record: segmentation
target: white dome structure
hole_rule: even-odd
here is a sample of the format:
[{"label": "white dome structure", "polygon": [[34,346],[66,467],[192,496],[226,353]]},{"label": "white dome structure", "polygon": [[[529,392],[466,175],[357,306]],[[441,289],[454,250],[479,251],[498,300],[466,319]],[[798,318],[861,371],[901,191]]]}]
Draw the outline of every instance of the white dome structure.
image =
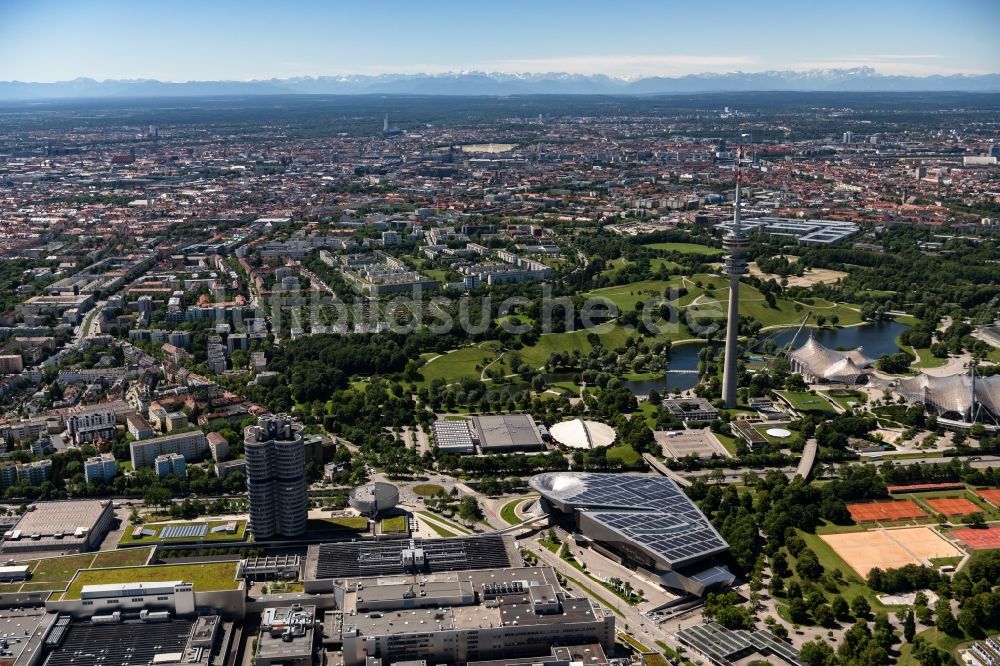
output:
[{"label": "white dome structure", "polygon": [[349,505],[363,515],[374,516],[393,508],[399,503],[399,488],[393,484],[380,481],[374,481],[355,488],[349,494]]},{"label": "white dome structure", "polygon": [[578,418],[556,424],[550,430],[550,434],[555,441],[570,448],[581,449],[593,449],[611,445],[616,440],[616,434],[613,428],[603,423]]}]

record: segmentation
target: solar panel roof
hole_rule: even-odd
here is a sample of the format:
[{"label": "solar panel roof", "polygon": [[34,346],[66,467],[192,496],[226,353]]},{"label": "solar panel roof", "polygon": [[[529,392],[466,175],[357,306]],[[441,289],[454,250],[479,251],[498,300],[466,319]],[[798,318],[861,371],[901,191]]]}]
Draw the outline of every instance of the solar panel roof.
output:
[{"label": "solar panel roof", "polygon": [[183,651],[193,625],[191,621],[174,620],[161,624],[129,623],[114,625],[99,625],[77,624],[70,625],[64,643],[48,656],[44,666],[81,666],[85,665],[118,666],[148,666],[157,654]]},{"label": "solar panel roof", "polygon": [[706,517],[674,481],[666,477],[637,475],[572,473],[559,472],[539,475],[531,479],[531,485],[550,501],[581,512],[581,525],[587,519],[640,547],[674,568],[726,551],[728,546]]}]

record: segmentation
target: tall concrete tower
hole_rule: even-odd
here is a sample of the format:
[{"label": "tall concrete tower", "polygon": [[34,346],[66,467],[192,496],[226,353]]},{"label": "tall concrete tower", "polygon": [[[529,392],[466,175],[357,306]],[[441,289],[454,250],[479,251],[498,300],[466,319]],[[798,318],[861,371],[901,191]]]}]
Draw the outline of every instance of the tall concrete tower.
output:
[{"label": "tall concrete tower", "polygon": [[742,150],[737,153],[736,172],[736,186],[734,224],[731,232],[727,234],[723,240],[723,246],[731,254],[726,258],[724,269],[730,280],[724,365],[723,388],[723,399],[727,408],[734,408],[737,403],[737,374],[739,314],[739,278],[747,272],[746,264],[743,254],[749,242],[741,226],[741,202],[740,195]]}]

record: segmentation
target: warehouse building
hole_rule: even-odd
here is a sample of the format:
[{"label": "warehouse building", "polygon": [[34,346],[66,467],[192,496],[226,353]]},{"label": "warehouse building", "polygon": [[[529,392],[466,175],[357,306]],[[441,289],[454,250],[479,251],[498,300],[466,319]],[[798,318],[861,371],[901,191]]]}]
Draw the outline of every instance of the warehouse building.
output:
[{"label": "warehouse building", "polygon": [[440,453],[461,454],[475,454],[475,443],[473,434],[469,426],[469,422],[464,420],[438,420],[433,425],[433,440]]},{"label": "warehouse building", "polygon": [[86,552],[97,549],[110,527],[114,514],[112,503],[106,500],[74,500],[72,501],[42,502],[31,505],[29,509],[5,535],[1,551],[5,553],[25,551],[45,551]]},{"label": "warehouse building", "polygon": [[505,415],[487,415],[474,417],[473,424],[482,454],[518,451],[535,451],[544,450],[545,446],[538,428],[531,416],[526,414],[509,414]]}]

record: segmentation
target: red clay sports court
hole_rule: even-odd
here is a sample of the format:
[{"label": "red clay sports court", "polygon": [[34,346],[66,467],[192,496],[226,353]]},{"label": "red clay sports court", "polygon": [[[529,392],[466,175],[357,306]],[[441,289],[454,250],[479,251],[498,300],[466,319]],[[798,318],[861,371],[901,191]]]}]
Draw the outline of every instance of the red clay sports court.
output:
[{"label": "red clay sports court", "polygon": [[994,506],[1000,508],[1000,489],[984,489],[982,490],[975,490],[976,494],[989,503]]},{"label": "red clay sports court", "polygon": [[956,537],[975,550],[1000,548],[1000,527],[992,527],[985,529],[977,529],[967,528],[952,530],[952,535]]},{"label": "red clay sports court", "polygon": [[927,504],[937,512],[946,516],[968,515],[973,513],[982,512],[982,509],[967,499],[963,498],[938,498],[925,500]]},{"label": "red clay sports court", "polygon": [[926,516],[925,512],[918,506],[910,500],[898,500],[894,501],[869,502],[849,504],[847,508],[855,522],[894,521],[918,518],[922,518]]}]

